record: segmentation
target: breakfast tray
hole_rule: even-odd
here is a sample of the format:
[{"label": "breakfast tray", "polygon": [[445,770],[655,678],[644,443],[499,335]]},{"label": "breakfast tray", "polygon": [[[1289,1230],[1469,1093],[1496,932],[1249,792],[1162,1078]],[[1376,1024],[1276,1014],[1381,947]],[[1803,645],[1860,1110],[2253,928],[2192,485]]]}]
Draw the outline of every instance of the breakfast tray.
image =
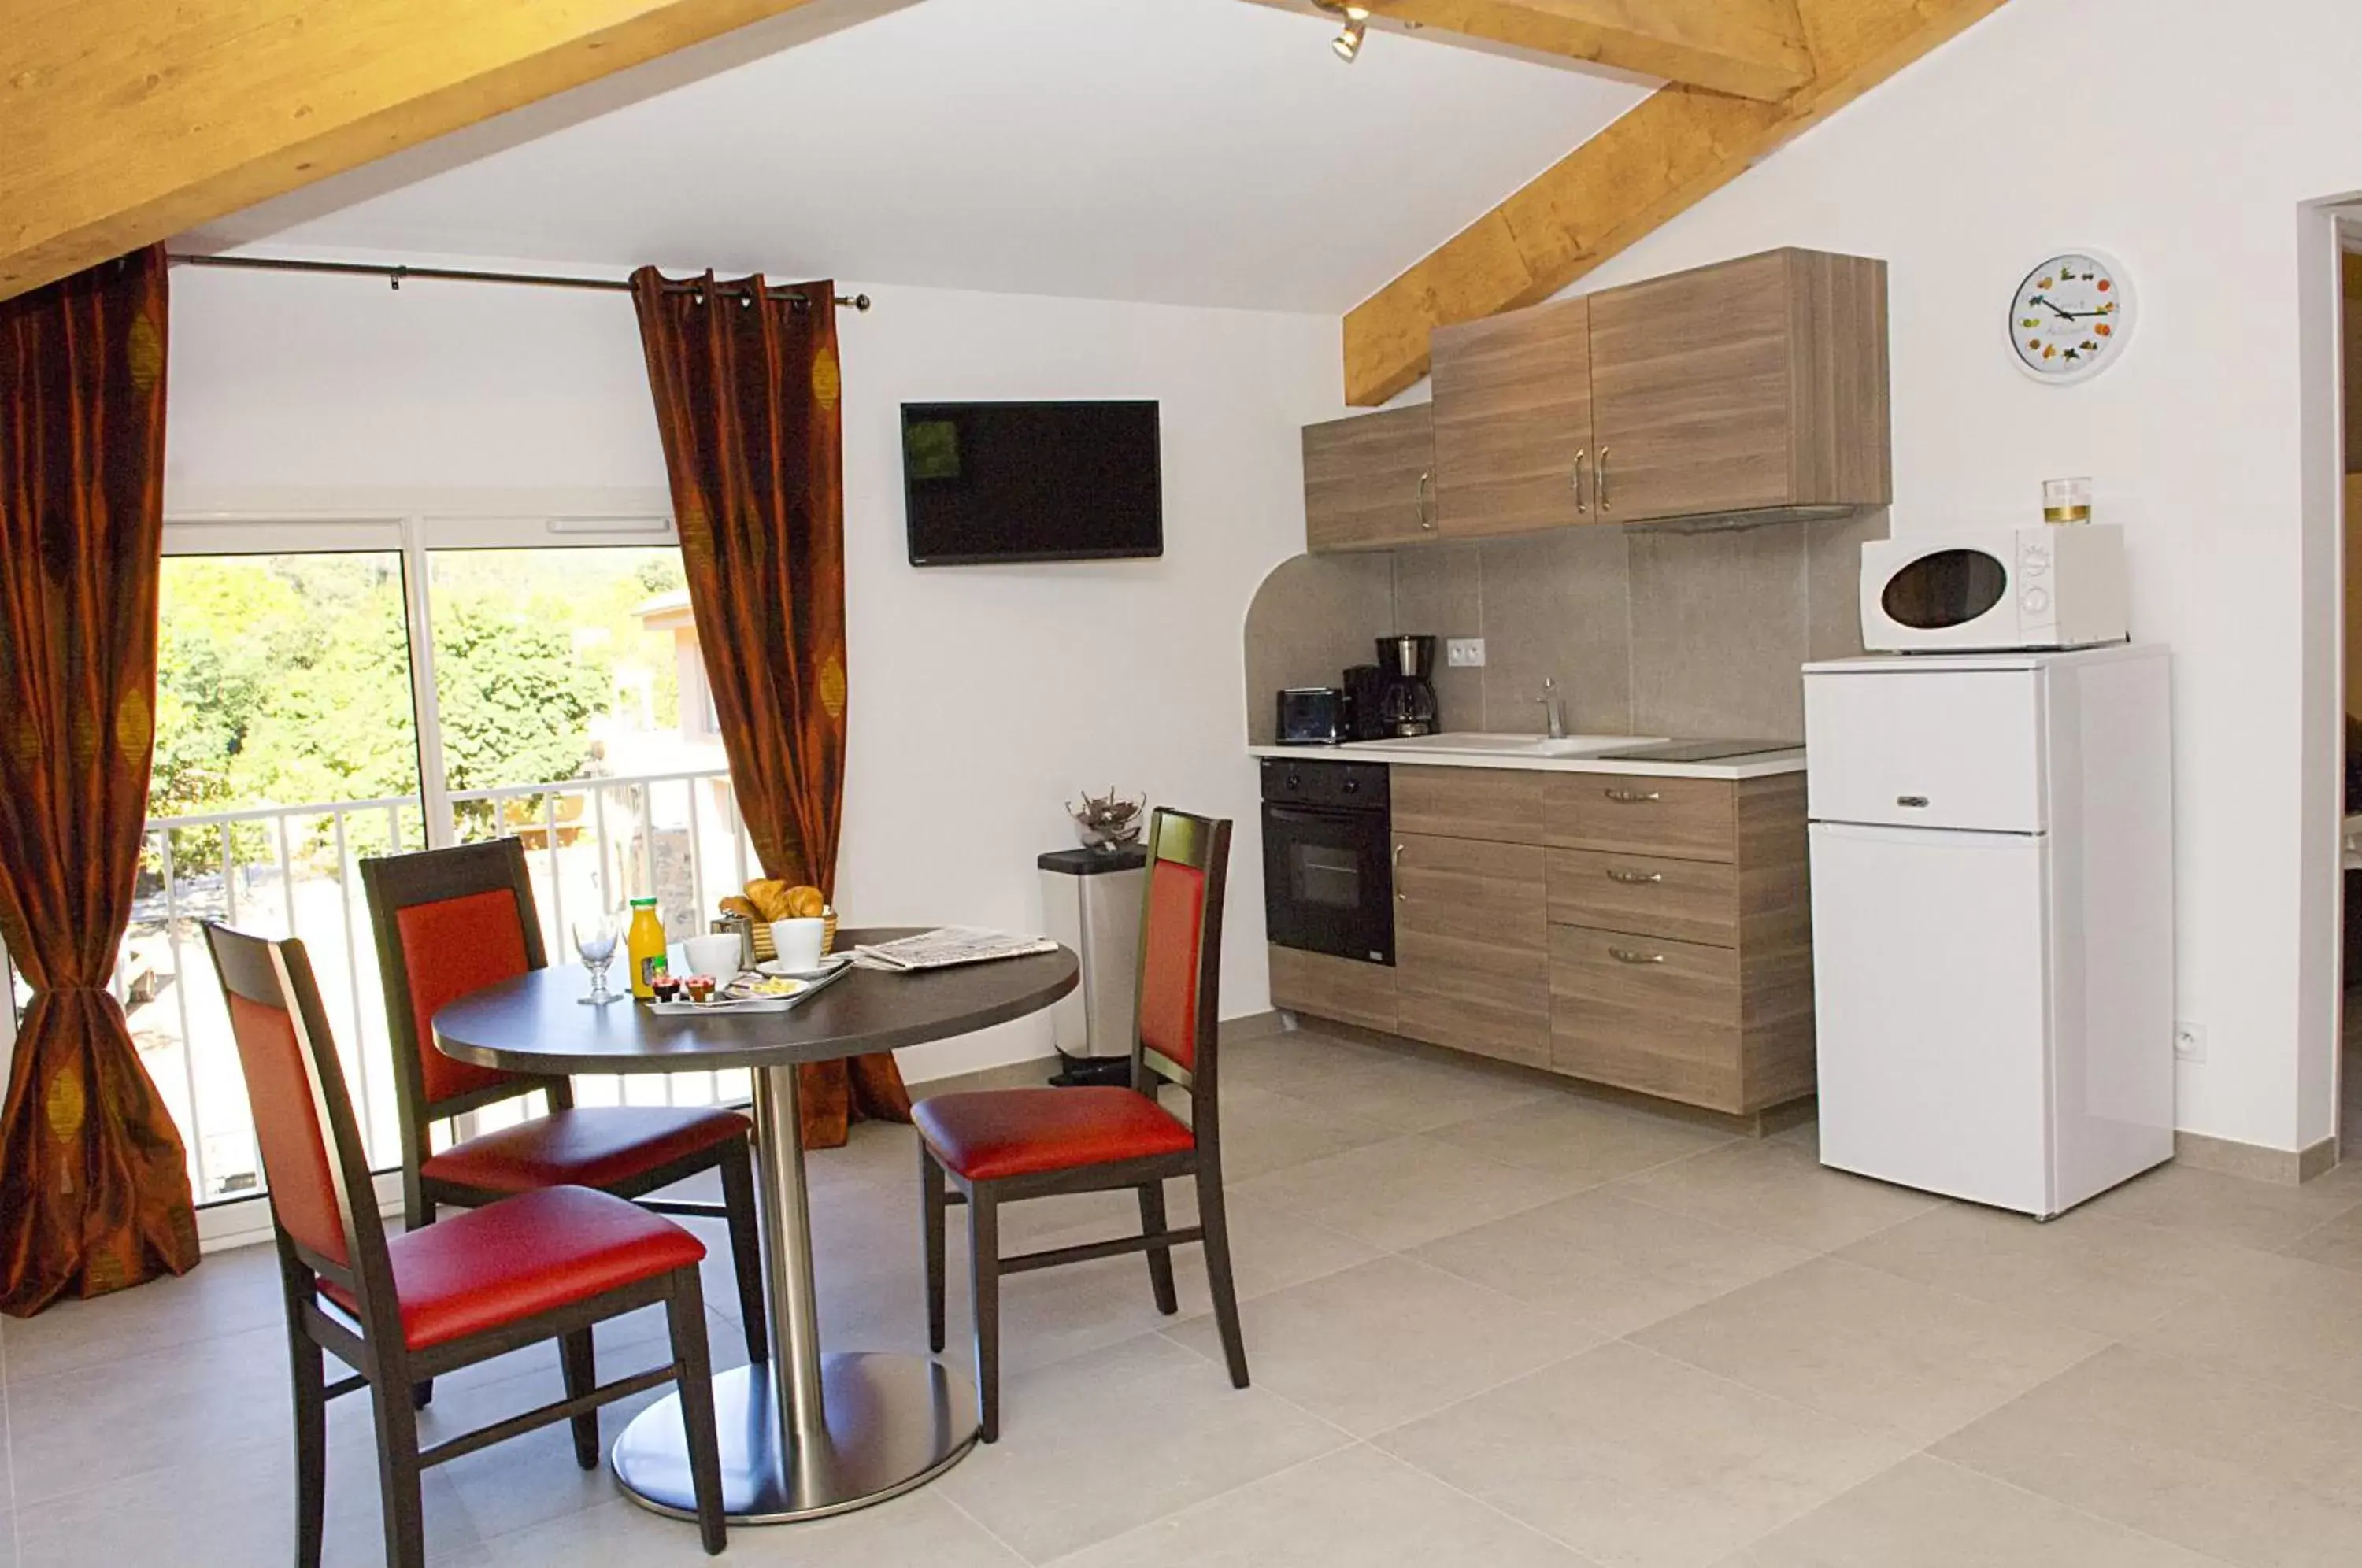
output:
[{"label": "breakfast tray", "polygon": [[646,1004],[654,1013],[662,1016],[728,1015],[786,1012],[803,1004],[849,972],[853,965],[841,965],[817,978],[804,982],[801,988],[789,995],[718,997],[702,1003],[686,1000],[651,1001]]}]

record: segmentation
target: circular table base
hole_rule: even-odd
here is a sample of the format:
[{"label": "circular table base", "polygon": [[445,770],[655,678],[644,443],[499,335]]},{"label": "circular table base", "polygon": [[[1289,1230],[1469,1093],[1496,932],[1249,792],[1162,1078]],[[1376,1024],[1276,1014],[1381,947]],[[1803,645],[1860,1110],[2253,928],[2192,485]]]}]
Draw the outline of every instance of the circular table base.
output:
[{"label": "circular table base", "polygon": [[[976,1395],[966,1380],[922,1356],[876,1353],[833,1353],[822,1358],[828,1441],[822,1452],[784,1452],[767,1366],[743,1366],[716,1375],[713,1383],[725,1514],[732,1524],[769,1524],[828,1516],[881,1502],[926,1483],[962,1459],[978,1440]],[[632,1421],[613,1447],[613,1466],[618,1480],[634,1500],[661,1514],[693,1519],[697,1510],[677,1393],[648,1408]]]}]

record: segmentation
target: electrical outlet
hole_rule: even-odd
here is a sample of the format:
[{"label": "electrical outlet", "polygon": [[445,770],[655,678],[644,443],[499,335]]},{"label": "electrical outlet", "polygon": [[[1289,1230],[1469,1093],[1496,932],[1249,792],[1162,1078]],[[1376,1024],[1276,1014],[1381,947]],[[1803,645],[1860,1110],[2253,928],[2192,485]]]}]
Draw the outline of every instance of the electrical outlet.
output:
[{"label": "electrical outlet", "polygon": [[2199,1023],[2177,1021],[2174,1029],[2174,1055],[2178,1061],[2202,1063],[2207,1060],[2207,1041],[2205,1026]]},{"label": "electrical outlet", "polygon": [[1447,643],[1447,666],[1451,668],[1471,668],[1483,667],[1485,663],[1485,639],[1476,638],[1450,638]]}]

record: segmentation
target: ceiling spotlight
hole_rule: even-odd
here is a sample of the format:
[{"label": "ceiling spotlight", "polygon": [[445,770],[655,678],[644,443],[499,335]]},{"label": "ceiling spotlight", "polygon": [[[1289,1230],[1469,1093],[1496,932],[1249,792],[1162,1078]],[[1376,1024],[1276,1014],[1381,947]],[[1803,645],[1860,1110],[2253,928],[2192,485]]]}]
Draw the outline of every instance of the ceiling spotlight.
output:
[{"label": "ceiling spotlight", "polygon": [[1343,17],[1345,26],[1332,41],[1332,50],[1341,60],[1349,64],[1355,61],[1365,36],[1370,12],[1362,6],[1338,3],[1334,0],[1315,0],[1321,10]]}]

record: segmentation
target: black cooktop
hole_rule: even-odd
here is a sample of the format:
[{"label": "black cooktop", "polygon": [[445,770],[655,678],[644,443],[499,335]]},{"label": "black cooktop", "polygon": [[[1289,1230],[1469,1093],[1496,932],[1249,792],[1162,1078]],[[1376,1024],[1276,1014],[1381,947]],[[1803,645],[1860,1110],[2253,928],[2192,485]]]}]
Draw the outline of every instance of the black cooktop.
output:
[{"label": "black cooktop", "polygon": [[1595,754],[1598,759],[1701,763],[1729,761],[1753,756],[1800,749],[1801,742],[1769,740],[1670,740]]}]

